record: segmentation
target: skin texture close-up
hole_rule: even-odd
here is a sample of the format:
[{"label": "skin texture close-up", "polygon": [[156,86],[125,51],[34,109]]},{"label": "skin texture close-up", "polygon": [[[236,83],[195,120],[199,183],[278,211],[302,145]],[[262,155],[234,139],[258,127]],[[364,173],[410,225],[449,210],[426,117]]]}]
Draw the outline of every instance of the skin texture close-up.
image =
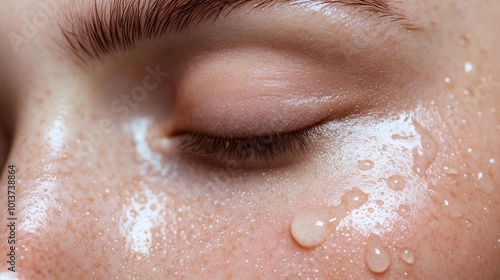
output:
[{"label": "skin texture close-up", "polygon": [[499,0],[329,0],[325,1],[201,0],[3,0],[0,6],[0,220],[0,279],[500,279],[500,15]]}]

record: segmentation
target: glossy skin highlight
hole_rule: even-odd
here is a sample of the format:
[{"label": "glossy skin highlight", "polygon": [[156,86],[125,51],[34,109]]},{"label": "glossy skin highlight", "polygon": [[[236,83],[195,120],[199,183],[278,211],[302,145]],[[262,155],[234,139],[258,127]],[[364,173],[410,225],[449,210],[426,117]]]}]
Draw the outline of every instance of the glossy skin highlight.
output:
[{"label": "glossy skin highlight", "polygon": [[[343,51],[317,51],[338,41],[341,45],[354,37],[320,14],[297,42],[330,32],[326,39],[302,53],[299,47],[284,44],[303,23],[272,20],[273,13],[298,19],[303,11],[285,9],[254,14],[248,19],[237,11],[225,19],[171,39],[182,47],[169,49],[160,43],[145,43],[141,50],[106,60],[89,73],[50,44],[51,34],[57,34],[57,25],[50,21],[15,54],[5,38],[40,10],[34,0],[3,3],[0,8],[0,34],[3,39],[0,58],[10,74],[0,95],[3,104],[14,104],[16,124],[6,161],[18,167],[18,264],[16,277],[23,279],[84,279],[247,278],[394,279],[433,278],[498,279],[500,270],[500,64],[498,1],[481,0],[469,6],[458,1],[403,1],[402,7],[426,29],[405,35],[393,62],[390,53],[365,52],[395,46],[400,33],[349,53],[350,61],[342,61]],[[282,127],[313,124],[294,118],[305,103],[271,94],[263,97],[271,109],[294,103],[268,115],[249,93],[229,93],[243,84],[236,74],[217,82],[202,70],[210,68],[210,73],[242,73],[241,77],[254,78],[260,74],[249,71],[260,66],[277,75],[276,84],[257,84],[286,90],[286,75],[293,75],[297,89],[316,86],[318,96],[328,96],[326,89],[338,83],[356,98],[339,102],[311,102],[313,111],[322,111],[322,136],[314,139],[308,152],[295,158],[291,164],[269,168],[242,168],[230,162],[217,166],[185,156],[176,147],[169,134],[196,128],[196,122],[181,122],[189,107],[199,109],[210,133],[225,133],[232,130],[262,128],[261,123],[252,123],[254,109],[265,120]],[[342,202],[342,196],[357,188],[369,197],[332,227],[324,241],[304,249],[292,236],[291,227],[294,217],[306,209],[333,209]],[[221,42],[212,42],[202,34],[214,34],[230,23],[238,33],[244,20],[266,22],[268,30],[251,38],[264,43],[276,38],[275,51],[287,50],[289,61],[281,65],[257,51],[240,48],[246,38],[237,43],[219,34]],[[120,94],[142,84],[148,66],[154,68],[159,63],[169,74],[143,102],[128,101],[129,114],[112,112],[110,105]],[[205,95],[188,95],[201,90],[205,81],[206,89],[230,107],[203,106]],[[205,57],[199,46],[221,47],[223,41],[235,60],[224,61],[224,52]],[[218,117],[230,119],[238,114],[241,100],[246,101],[240,127],[227,127],[223,121],[207,123]],[[5,194],[7,170],[2,171],[0,205],[6,205]],[[387,185],[395,175],[404,180],[404,187]],[[375,257],[372,248],[383,248],[383,259]],[[165,96],[179,88],[186,90],[175,98]],[[7,255],[5,243],[1,243],[0,256]],[[5,95],[14,95],[17,102],[6,101]],[[371,23],[358,21],[360,31]],[[193,38],[207,44],[189,44]],[[171,50],[179,56],[161,56]],[[80,143],[91,138],[91,147]],[[6,236],[6,227],[1,227],[0,236]],[[0,272],[7,270],[2,260]],[[340,74],[328,76],[325,70]],[[372,162],[369,168],[359,162]],[[345,65],[345,72],[334,66]],[[60,0],[61,7],[71,2]]]}]

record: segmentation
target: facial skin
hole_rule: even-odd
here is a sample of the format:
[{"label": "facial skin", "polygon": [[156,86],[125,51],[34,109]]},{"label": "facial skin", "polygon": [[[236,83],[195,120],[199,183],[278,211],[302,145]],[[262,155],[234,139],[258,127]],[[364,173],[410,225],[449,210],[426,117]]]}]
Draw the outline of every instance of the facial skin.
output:
[{"label": "facial skin", "polygon": [[[16,167],[17,248],[16,274],[7,270],[7,227],[0,227],[0,279],[213,279],[238,278],[401,279],[498,279],[500,275],[500,55],[499,1],[404,1],[398,6],[420,30],[408,30],[395,23],[389,23],[336,5],[316,12],[313,5],[292,7],[281,5],[256,11],[243,8],[213,22],[202,22],[181,32],[142,42],[132,51],[104,56],[100,61],[85,58],[87,65],[66,50],[58,22],[65,13],[86,10],[91,1],[57,1],[56,12],[15,50],[8,34],[23,34],[23,27],[43,10],[37,0],[6,1],[0,5],[1,71],[0,98],[3,112],[13,111],[2,119],[7,141],[0,137],[0,157]],[[216,136],[250,137],[273,132],[285,133],[317,124],[321,123],[304,152],[278,156],[276,160],[251,159],[242,163],[230,157],[212,161],[179,148],[179,141],[188,131]],[[6,222],[8,168],[4,165],[1,180],[1,221]],[[148,90],[145,99],[126,99],[138,85]]]}]

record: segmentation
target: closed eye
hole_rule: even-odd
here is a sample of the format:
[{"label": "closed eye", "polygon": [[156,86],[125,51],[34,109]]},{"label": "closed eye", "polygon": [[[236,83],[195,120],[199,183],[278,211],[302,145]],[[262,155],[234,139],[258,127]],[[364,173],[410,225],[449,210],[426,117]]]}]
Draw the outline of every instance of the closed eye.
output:
[{"label": "closed eye", "polygon": [[188,155],[202,157],[209,161],[218,163],[226,161],[235,162],[239,164],[262,162],[268,164],[272,164],[286,156],[301,155],[307,152],[312,140],[320,134],[318,126],[312,126],[295,131],[286,133],[279,133],[250,137],[216,137],[198,133],[187,133],[179,136],[179,145],[181,150]]}]

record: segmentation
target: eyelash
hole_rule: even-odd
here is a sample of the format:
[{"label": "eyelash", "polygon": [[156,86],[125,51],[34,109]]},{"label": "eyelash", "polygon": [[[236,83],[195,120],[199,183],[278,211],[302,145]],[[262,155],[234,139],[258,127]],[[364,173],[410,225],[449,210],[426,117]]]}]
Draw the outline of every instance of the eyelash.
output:
[{"label": "eyelash", "polygon": [[224,160],[231,161],[242,164],[249,160],[260,161],[264,161],[267,163],[271,163],[279,157],[287,155],[299,155],[307,152],[313,138],[320,134],[318,126],[312,126],[295,131],[282,134],[271,134],[263,136],[258,136],[242,138],[226,137],[216,137],[203,134],[190,132],[183,135],[180,141],[180,149],[188,155],[201,156],[212,162],[223,162]]}]

